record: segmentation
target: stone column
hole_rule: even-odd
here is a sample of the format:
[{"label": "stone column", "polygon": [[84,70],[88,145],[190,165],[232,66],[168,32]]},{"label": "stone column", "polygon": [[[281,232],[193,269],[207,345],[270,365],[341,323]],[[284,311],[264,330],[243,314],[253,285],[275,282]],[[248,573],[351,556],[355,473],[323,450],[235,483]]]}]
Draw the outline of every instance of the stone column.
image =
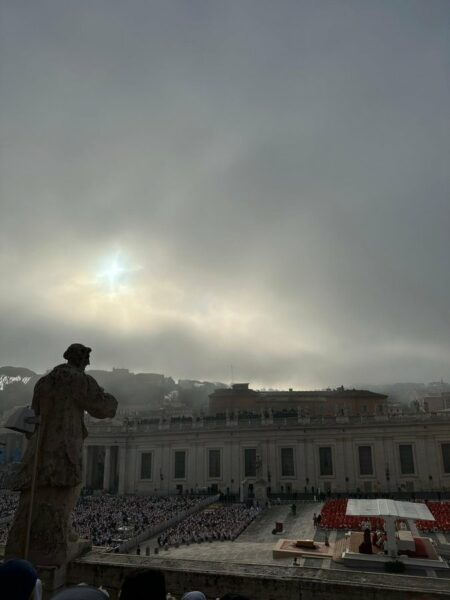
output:
[{"label": "stone column", "polygon": [[110,489],[110,485],[111,463],[111,446],[105,446],[105,458],[104,462],[103,483],[103,489],[109,491]]},{"label": "stone column", "polygon": [[245,499],[246,494],[245,493],[245,487],[247,483],[247,480],[244,480],[240,482],[240,502],[243,503]]},{"label": "stone column", "polygon": [[90,488],[91,486],[92,488],[93,466],[93,447],[91,446],[86,446],[86,468],[85,466],[86,474],[85,478],[86,480],[86,486]]},{"label": "stone column", "polygon": [[387,545],[388,555],[392,558],[397,557],[397,545],[396,540],[395,517],[389,516],[385,516],[385,529],[387,536]]},{"label": "stone column", "polygon": [[419,533],[415,520],[411,519],[407,519],[407,522],[409,526],[411,533],[414,537],[420,537],[421,534]]},{"label": "stone column", "polygon": [[125,476],[126,478],[126,448],[122,446],[119,446],[118,457],[118,494],[120,495],[125,493],[126,485]]},{"label": "stone column", "polygon": [[85,487],[87,483],[88,460],[88,447],[87,445],[83,445],[83,452],[82,473],[82,486]]}]

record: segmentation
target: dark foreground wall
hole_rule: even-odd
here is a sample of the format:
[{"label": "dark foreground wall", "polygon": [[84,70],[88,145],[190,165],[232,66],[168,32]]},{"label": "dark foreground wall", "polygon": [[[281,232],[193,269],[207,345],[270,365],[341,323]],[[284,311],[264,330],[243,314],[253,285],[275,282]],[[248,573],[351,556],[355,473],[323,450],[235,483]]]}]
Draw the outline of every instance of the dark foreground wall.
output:
[{"label": "dark foreground wall", "polygon": [[358,571],[341,571],[282,566],[266,566],[197,561],[163,559],[159,558],[104,554],[93,552],[83,558],[75,561],[69,566],[66,576],[67,583],[72,584],[83,582],[106,588],[112,600],[117,600],[117,593],[126,574],[135,568],[144,567],[161,568],[166,576],[167,590],[180,599],[187,590],[202,590],[208,598],[216,598],[228,591],[239,592],[248,596],[253,600],[442,600],[450,600],[450,579],[415,577],[400,575],[366,573]]}]

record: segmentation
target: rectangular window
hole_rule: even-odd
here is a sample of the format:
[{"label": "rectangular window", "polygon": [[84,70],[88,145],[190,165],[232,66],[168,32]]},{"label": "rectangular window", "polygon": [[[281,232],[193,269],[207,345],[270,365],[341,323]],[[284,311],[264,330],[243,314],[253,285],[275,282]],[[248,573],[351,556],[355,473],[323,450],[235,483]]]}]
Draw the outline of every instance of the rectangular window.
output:
[{"label": "rectangular window", "polygon": [[141,454],[141,471],[140,478],[143,479],[151,479],[152,475],[152,453],[145,453]]},{"label": "rectangular window", "polygon": [[281,448],[281,477],[295,477],[294,466],[294,448]]},{"label": "rectangular window", "polygon": [[186,451],[175,451],[174,456],[174,479],[184,479],[186,476]]},{"label": "rectangular window", "polygon": [[331,447],[319,447],[320,471],[320,476],[326,476],[333,475],[332,455],[332,451]]},{"label": "rectangular window", "polygon": [[210,449],[209,452],[209,478],[220,478],[221,474],[220,453],[220,449]]},{"label": "rectangular window", "polygon": [[359,454],[359,461],[360,475],[373,475],[372,452],[371,446],[359,446],[358,450]]},{"label": "rectangular window", "polygon": [[244,469],[245,477],[256,477],[256,449],[252,448],[253,449],[245,449],[244,454],[244,461],[245,459]]},{"label": "rectangular window", "polygon": [[442,451],[443,463],[444,469],[444,473],[450,473],[450,443],[445,443],[441,445]]},{"label": "rectangular window", "polygon": [[405,475],[406,474],[415,474],[414,464],[413,449],[411,444],[405,444],[403,445],[399,445],[399,452],[400,460],[401,474]]}]

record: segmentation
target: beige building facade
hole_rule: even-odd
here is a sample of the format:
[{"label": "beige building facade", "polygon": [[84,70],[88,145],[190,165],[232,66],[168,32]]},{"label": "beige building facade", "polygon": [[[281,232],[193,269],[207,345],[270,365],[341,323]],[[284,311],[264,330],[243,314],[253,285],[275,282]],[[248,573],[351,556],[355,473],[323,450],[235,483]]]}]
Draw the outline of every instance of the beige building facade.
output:
[{"label": "beige building facade", "polygon": [[238,494],[243,486],[247,492],[258,479],[263,479],[270,493],[315,493],[319,492],[346,493],[374,493],[450,491],[450,415],[416,415],[318,418],[266,419],[262,416],[245,422],[226,419],[196,418],[174,422],[131,419],[122,424],[88,423],[89,435],[85,442],[83,482],[87,487],[121,493],[173,493],[211,489],[223,492]]},{"label": "beige building facade", "polygon": [[315,417],[343,415],[379,415],[388,412],[387,395],[359,389],[346,389],[342,386],[334,390],[310,391],[298,391],[291,389],[284,391],[259,391],[251,389],[248,383],[235,383],[229,388],[219,388],[209,395],[209,414],[214,415],[220,413],[239,411],[274,412],[299,411],[305,416]]}]

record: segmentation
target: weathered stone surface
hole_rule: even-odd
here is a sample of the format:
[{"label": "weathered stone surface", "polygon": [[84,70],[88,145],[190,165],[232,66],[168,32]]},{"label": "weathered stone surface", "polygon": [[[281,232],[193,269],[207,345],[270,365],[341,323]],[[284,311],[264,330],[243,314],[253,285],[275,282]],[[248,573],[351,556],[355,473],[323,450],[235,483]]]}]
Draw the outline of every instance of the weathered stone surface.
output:
[{"label": "weathered stone surface", "polygon": [[[39,568],[39,575],[44,584],[44,600],[48,600],[58,588],[83,582],[97,586],[101,585],[109,592],[111,600],[117,600],[123,580],[130,571],[144,567],[161,569],[165,575],[167,589],[178,598],[187,591],[197,589],[202,590],[208,598],[215,598],[230,590],[244,594],[255,600],[360,600],[450,600],[450,588],[448,579],[395,575],[347,570],[332,570],[291,566],[291,562],[275,565],[244,564],[239,562],[218,563],[214,561],[202,561],[164,558],[153,556],[122,555],[93,551],[59,569]],[[3,549],[0,545],[0,558]]]},{"label": "weathered stone surface", "polygon": [[114,417],[117,407],[116,399],[103,391],[93,378],[83,371],[89,363],[90,349],[80,344],[72,344],[63,355],[69,362],[58,366],[38,381],[35,386],[32,407],[37,415],[41,417],[40,432],[36,430],[29,440],[22,465],[14,486],[22,492],[17,512],[8,539],[6,550],[6,558],[22,557],[24,552],[34,457],[38,451],[37,479],[33,509],[30,545],[28,559],[39,565],[62,565],[78,555],[86,546],[86,541],[79,540],[70,523],[71,514],[78,498],[82,479],[82,445],[87,433],[84,423],[84,411],[97,418]]},{"label": "weathered stone surface", "polygon": [[103,585],[110,594],[111,600],[116,600],[124,577],[132,570],[141,567],[159,568],[164,572],[166,579],[166,589],[179,598],[187,591],[198,589],[204,592],[209,599],[219,597],[228,591],[238,592],[254,599],[265,600],[356,600],[363,598],[373,600],[450,600],[450,592],[448,581],[434,578],[424,578],[347,570],[343,571],[295,567],[284,565],[279,566],[247,564],[235,562],[222,563],[179,559],[166,559],[158,557],[134,556],[92,552],[70,564],[67,573],[67,585],[83,581],[95,586]]}]

